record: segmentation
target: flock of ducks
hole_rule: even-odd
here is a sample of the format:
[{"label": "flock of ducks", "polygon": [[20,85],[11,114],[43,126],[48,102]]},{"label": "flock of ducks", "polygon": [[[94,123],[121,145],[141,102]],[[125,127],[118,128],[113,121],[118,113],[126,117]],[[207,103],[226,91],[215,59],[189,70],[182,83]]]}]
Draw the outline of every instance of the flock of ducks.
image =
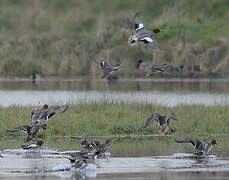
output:
[{"label": "flock of ducks", "polygon": [[[32,110],[31,115],[31,122],[27,125],[16,127],[12,129],[7,130],[7,132],[15,132],[22,131],[27,134],[25,142],[28,142],[36,138],[38,133],[40,129],[47,130],[48,128],[47,121],[56,115],[66,112],[70,105],[68,104],[63,105],[59,106],[52,106],[50,107],[46,104],[40,108],[36,108]],[[104,143],[94,140],[87,137],[79,140],[83,147],[80,151],[75,153],[71,153],[67,158],[72,163],[74,163],[74,167],[81,167],[97,157],[104,157],[106,152],[111,144],[111,140],[107,139]],[[151,37],[157,33],[164,31],[158,28],[157,28],[152,31],[146,30],[144,26],[143,22],[139,13],[137,13],[134,17],[135,34],[131,36],[128,40],[129,46],[136,46],[140,42],[145,43],[149,47],[153,49],[159,49],[156,43]],[[162,115],[155,113],[150,116],[146,121],[142,128],[146,128],[154,122],[158,123],[159,127],[159,134],[167,135],[169,131],[174,132],[176,130],[171,128],[171,120],[177,120],[175,113],[172,112],[167,115]],[[217,143],[213,139],[210,143],[207,138],[202,142],[198,139],[192,138],[188,138],[176,140],[177,143],[190,143],[194,146],[197,155],[208,155],[213,145]],[[95,60],[96,63],[100,65],[101,73],[99,76],[102,79],[106,79],[110,81],[114,80],[113,72],[125,70],[126,69],[119,64],[114,65],[110,65],[105,61],[101,61]],[[158,72],[165,73],[166,71],[165,69],[166,65],[159,67],[153,67],[146,64],[141,60],[138,64],[139,67],[147,69],[148,76],[154,72]],[[32,144],[22,145],[21,147],[26,150],[39,148],[45,143],[41,140],[38,140],[36,144]],[[0,157],[4,157],[0,155]]]},{"label": "flock of ducks", "polygon": [[[134,19],[135,33],[129,37],[128,41],[128,45],[131,46],[137,46],[139,42],[141,42],[145,44],[150,48],[155,49],[159,49],[156,43],[151,37],[158,33],[159,33],[164,31],[158,28],[152,30],[152,31],[145,29],[143,21],[142,21],[140,13],[136,13],[134,17]],[[95,60],[96,63],[100,65],[101,75],[100,73],[99,78],[104,79],[104,78],[108,80],[108,82],[112,82],[110,81],[115,80],[118,78],[116,76],[112,75],[115,71],[121,71],[126,69],[119,64],[114,65],[110,65],[105,61],[101,61]],[[152,73],[159,73],[168,74],[168,73],[165,68],[168,65],[156,66],[151,66],[141,60],[141,62],[138,62],[138,69],[142,69],[147,72],[147,76],[152,75]]]},{"label": "flock of ducks", "polygon": [[[139,41],[145,44],[150,48],[155,49],[159,49],[156,43],[151,37],[158,33],[162,32],[164,31],[158,28],[152,30],[152,31],[145,29],[140,13],[136,13],[134,17],[134,21],[135,33],[129,37],[128,41],[128,45],[131,46],[137,46]],[[152,116],[148,118],[143,127],[144,128],[148,127],[154,121],[159,124],[160,127],[159,134],[162,134],[167,135],[170,129],[171,132],[175,132],[175,130],[171,128],[171,120],[177,120],[176,117],[175,113],[172,112],[165,116],[158,114],[152,114]],[[207,137],[203,142],[199,141],[201,140],[188,138],[186,139],[182,139],[175,141],[178,143],[190,143],[194,146],[196,150],[198,155],[207,155],[212,148],[212,145],[216,144],[216,143],[215,139],[210,142],[209,142]],[[110,65],[105,61],[101,61],[95,60],[96,63],[100,65],[101,74],[98,76],[102,79],[106,78],[109,82],[115,79],[117,79],[112,75],[115,71],[119,71],[124,70],[126,69],[119,64],[114,65]],[[137,66],[138,69],[143,70],[147,73],[146,76],[150,76],[154,73],[162,73],[164,74],[173,76],[173,74],[172,74],[165,69],[169,66],[165,64],[161,66],[154,66],[150,65],[142,60],[139,60]]]}]

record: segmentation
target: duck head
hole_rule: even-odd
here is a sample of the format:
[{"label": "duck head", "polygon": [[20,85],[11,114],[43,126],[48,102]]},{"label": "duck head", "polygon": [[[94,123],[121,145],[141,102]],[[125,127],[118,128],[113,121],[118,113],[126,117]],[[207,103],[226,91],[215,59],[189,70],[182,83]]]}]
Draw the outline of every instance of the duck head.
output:
[{"label": "duck head", "polygon": [[38,140],[40,141],[37,141],[37,145],[40,146],[42,146],[44,142],[42,140]]},{"label": "duck head", "polygon": [[168,116],[168,119],[177,120],[176,116],[174,112],[170,112],[167,116]]},{"label": "duck head", "polygon": [[100,61],[96,60],[94,61],[98,64],[100,64],[100,69],[103,70],[104,70],[107,65],[108,65],[106,61]]},{"label": "duck head", "polygon": [[216,140],[212,140],[211,143],[212,145],[216,144]]},{"label": "duck head", "polygon": [[159,33],[164,31],[158,28],[155,29],[153,29],[153,32],[156,33],[154,34]]},{"label": "duck head", "polygon": [[47,109],[48,109],[48,105],[46,103],[45,106],[44,104],[42,108]]},{"label": "duck head", "polygon": [[107,62],[103,61],[100,63],[100,69],[103,70],[107,67],[108,63],[107,65]]},{"label": "duck head", "polygon": [[81,141],[80,139],[80,144],[83,145],[85,145],[87,141],[86,139],[82,139]]}]

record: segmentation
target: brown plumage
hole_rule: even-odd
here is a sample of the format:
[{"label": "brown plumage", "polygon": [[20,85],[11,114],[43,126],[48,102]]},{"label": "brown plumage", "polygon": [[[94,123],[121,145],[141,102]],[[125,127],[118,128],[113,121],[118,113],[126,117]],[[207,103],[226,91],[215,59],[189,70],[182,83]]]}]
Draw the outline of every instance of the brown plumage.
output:
[{"label": "brown plumage", "polygon": [[148,127],[151,123],[155,121],[156,122],[158,123],[160,127],[159,134],[167,134],[170,129],[172,131],[170,132],[175,132],[175,130],[171,128],[171,120],[177,120],[175,114],[172,112],[170,113],[166,116],[161,115],[156,113],[157,114],[152,114],[151,117],[148,118],[145,123],[143,127],[144,128]]},{"label": "brown plumage", "polygon": [[25,142],[27,142],[31,140],[36,137],[41,127],[43,130],[47,130],[47,124],[36,124],[34,125],[28,125],[16,127],[17,128],[7,130],[7,132],[16,132],[21,131],[27,134],[27,138],[26,138]]},{"label": "brown plumage", "polygon": [[53,106],[49,107],[47,104],[43,105],[40,109],[38,108],[33,109],[32,113],[31,111],[31,116],[32,124],[35,124],[40,123],[45,120],[48,120],[55,116],[55,115],[63,113],[68,109],[70,105],[67,103],[68,104],[57,106]]}]

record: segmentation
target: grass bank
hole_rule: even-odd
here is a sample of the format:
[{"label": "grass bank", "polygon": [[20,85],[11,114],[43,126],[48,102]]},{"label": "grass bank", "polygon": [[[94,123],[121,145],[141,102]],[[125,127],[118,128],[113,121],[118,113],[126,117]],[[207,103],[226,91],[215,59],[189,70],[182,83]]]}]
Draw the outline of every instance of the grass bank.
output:
[{"label": "grass bank", "polygon": [[[189,66],[199,65],[202,70],[223,71],[228,71],[229,65],[228,57],[229,52],[228,48],[229,42],[228,36],[229,24],[229,11],[228,13],[229,3],[227,0],[211,0],[207,1],[191,0],[154,0],[146,0],[142,1],[136,0],[118,0],[114,1],[100,0],[96,1],[90,0],[51,0],[47,1],[41,0],[1,0],[0,5],[0,75],[9,76],[28,76],[35,72],[44,75],[98,75],[98,69],[93,62],[94,57],[107,59],[111,63],[121,63],[127,67],[125,76],[137,76],[136,63],[140,58],[152,63],[159,64],[167,63],[176,66],[183,64]],[[135,48],[128,47],[127,42],[128,37],[134,32],[133,23],[133,17],[136,12],[141,12],[147,28],[152,29],[159,26],[165,30],[164,32],[155,37],[161,50],[160,52],[153,51],[143,46]]]},{"label": "grass bank", "polygon": [[[173,121],[172,125],[176,130],[176,132],[172,134],[179,136],[179,135],[188,136],[197,135],[204,136],[210,134],[229,134],[229,113],[228,106],[219,106],[209,107],[198,105],[187,105],[172,107],[174,108],[144,104],[92,104],[88,105],[84,104],[80,104],[72,107],[65,113],[55,117],[48,122],[49,128],[47,131],[41,131],[40,135],[48,136],[52,135],[65,136],[83,136],[122,135],[144,135],[158,132],[158,126],[154,124],[147,128],[141,131],[137,130],[142,127],[146,119],[153,113],[157,113],[166,114],[171,111],[176,113],[178,121]],[[32,107],[11,106],[6,108],[0,106],[0,135],[11,135],[16,136],[25,135],[22,133],[7,133],[6,129],[12,128],[16,126],[28,124],[30,121],[30,114]]]}]

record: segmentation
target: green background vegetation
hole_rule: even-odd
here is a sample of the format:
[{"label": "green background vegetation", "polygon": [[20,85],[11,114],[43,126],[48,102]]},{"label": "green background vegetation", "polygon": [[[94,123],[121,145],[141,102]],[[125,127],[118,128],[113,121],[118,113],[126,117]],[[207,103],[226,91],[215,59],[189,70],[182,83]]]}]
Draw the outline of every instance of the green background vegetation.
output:
[{"label": "green background vegetation", "polygon": [[[66,0],[0,0],[0,74],[6,76],[27,76],[33,73],[39,73],[43,75],[93,75],[98,74],[98,67],[92,62],[96,58],[106,59],[111,63],[121,63],[127,67],[125,74],[127,76],[136,76],[135,68],[137,61],[141,58],[149,62],[156,64],[168,63],[174,65],[199,65],[204,69],[211,69],[217,71],[227,71],[229,67],[229,52],[228,48],[229,42],[228,36],[229,28],[229,0],[210,0],[206,1],[194,0],[145,0],[141,1],[137,0],[117,0],[113,1],[107,0]],[[154,51],[142,45],[139,47],[128,47],[127,42],[128,37],[134,32],[133,23],[133,17],[136,12],[141,12],[146,28],[151,29],[156,27],[160,27],[166,31],[158,35],[155,38],[161,51]]]},{"label": "green background vegetation", "polygon": [[[151,116],[152,113],[158,113],[164,115],[172,111],[176,114],[178,121],[172,121],[172,127],[176,129],[176,131],[170,135],[183,136],[206,136],[209,134],[229,134],[229,120],[228,106],[219,106],[209,107],[198,105],[184,105],[171,108],[167,107],[147,104],[110,104],[80,104],[72,107],[64,113],[55,117],[48,122],[49,129],[46,131],[40,131],[40,134],[47,136],[53,135],[62,136],[102,136],[111,135],[115,136],[126,135],[139,135],[158,134],[159,126],[155,123],[154,123],[145,129],[139,130],[139,128],[143,126],[147,118]],[[6,132],[6,130],[17,126],[29,124],[30,122],[30,114],[33,108],[31,107],[11,106],[7,108],[1,107],[0,110],[0,135],[20,136],[20,135],[24,136],[25,134],[21,132],[19,133],[12,133]]]}]

